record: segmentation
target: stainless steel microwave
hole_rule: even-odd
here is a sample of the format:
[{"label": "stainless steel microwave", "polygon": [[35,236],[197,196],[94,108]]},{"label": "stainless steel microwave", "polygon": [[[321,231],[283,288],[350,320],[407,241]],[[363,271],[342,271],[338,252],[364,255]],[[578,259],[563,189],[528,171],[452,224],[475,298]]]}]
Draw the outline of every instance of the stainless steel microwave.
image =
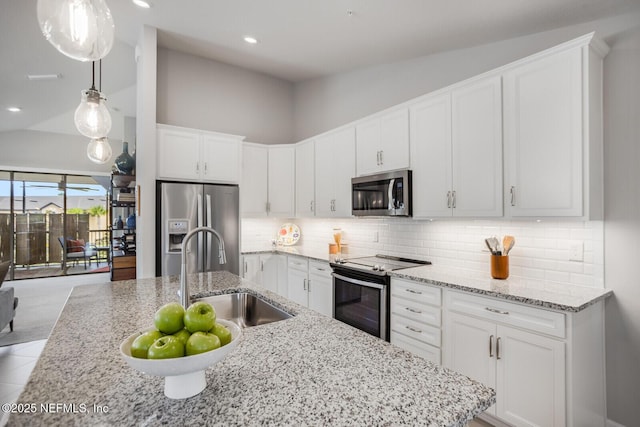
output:
[{"label": "stainless steel microwave", "polygon": [[412,173],[409,169],[379,174],[352,178],[352,215],[357,216],[412,216],[412,211],[411,203],[412,197]]}]

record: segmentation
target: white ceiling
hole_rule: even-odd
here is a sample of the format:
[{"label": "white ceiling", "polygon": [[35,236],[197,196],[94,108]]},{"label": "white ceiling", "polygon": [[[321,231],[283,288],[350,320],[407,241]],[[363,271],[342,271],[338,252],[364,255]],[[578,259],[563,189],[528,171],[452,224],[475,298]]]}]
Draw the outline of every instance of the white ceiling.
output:
[{"label": "white ceiling", "polygon": [[[112,51],[103,61],[102,89],[107,95],[109,108],[117,108],[116,114],[135,117],[135,72],[134,49],[142,23],[158,28],[159,46],[190,53],[266,73],[294,83],[376,64],[393,62],[453,49],[474,46],[635,11],[640,8],[638,0],[310,0],[183,0],[177,1],[151,0],[152,8],[146,11],[133,5],[130,0],[107,0],[115,21],[116,42]],[[36,17],[36,0],[0,0],[0,131],[23,129],[42,130],[74,134],[72,116],[80,98],[80,91],[91,85],[91,66],[68,58],[56,51],[40,33]],[[33,82],[26,79],[26,74],[59,73],[64,77],[55,81]],[[241,39],[246,35],[254,35],[260,42],[250,46]],[[5,108],[16,104],[24,110],[19,113],[8,113]]]}]

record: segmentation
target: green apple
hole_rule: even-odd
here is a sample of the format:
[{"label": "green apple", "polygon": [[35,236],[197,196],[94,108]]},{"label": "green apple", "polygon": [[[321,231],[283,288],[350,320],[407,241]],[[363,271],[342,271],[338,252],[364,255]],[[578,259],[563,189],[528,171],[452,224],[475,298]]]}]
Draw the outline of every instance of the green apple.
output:
[{"label": "green apple", "polygon": [[173,334],[184,328],[184,319],[185,311],[181,304],[175,302],[171,302],[160,307],[155,313],[154,320],[155,327],[160,331],[166,334]]},{"label": "green apple", "polygon": [[216,334],[205,332],[194,332],[189,338],[186,345],[186,355],[188,356],[202,353],[219,348],[221,345],[220,340]]},{"label": "green apple", "polygon": [[155,341],[163,336],[161,332],[157,330],[148,331],[140,335],[135,339],[131,345],[131,354],[133,357],[146,359],[148,350]]},{"label": "green apple", "polygon": [[173,336],[175,336],[177,338],[186,346],[187,341],[191,334],[190,333],[187,329],[181,329],[181,330],[173,334]]},{"label": "green apple", "polygon": [[232,338],[231,332],[225,326],[221,324],[216,322],[210,332],[216,335],[220,339],[221,347],[231,342]]},{"label": "green apple", "polygon": [[214,309],[210,304],[203,301],[197,301],[188,307],[184,315],[184,325],[188,331],[192,333],[200,331],[201,332],[206,332],[212,329],[216,320],[216,314]]},{"label": "green apple", "polygon": [[147,355],[148,359],[163,359],[183,357],[185,354],[185,347],[179,339],[171,335],[167,335],[158,339],[149,347]]}]

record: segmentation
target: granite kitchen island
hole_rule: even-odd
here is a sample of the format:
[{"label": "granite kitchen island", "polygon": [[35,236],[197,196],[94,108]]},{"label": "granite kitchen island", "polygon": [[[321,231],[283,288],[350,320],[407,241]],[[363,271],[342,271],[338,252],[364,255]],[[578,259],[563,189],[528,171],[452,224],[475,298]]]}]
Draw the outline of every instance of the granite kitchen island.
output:
[{"label": "granite kitchen island", "polygon": [[218,272],[192,275],[189,280],[191,295],[198,297],[240,290],[258,294],[295,316],[289,319],[245,329],[238,347],[221,362],[206,371],[207,386],[202,393],[184,400],[171,400],[163,394],[164,379],[143,374],[130,368],[120,357],[119,345],[130,334],[152,326],[154,310],[167,302],[177,300],[178,277],[131,280],[74,288],[7,425],[214,425],[397,425],[462,426],[496,402],[493,390],[466,377],[420,358],[356,329],[303,307],[230,273]]}]

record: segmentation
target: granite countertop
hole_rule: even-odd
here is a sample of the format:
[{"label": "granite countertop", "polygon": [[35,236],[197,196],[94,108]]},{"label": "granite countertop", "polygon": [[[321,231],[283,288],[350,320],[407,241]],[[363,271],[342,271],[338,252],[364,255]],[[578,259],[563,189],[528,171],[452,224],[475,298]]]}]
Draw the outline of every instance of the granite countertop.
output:
[{"label": "granite countertop", "polygon": [[464,291],[486,296],[495,297],[515,302],[568,312],[578,312],[599,301],[612,295],[612,290],[567,284],[549,281],[511,277],[505,280],[492,279],[489,274],[449,267],[429,265],[390,272],[391,276]]},{"label": "granite countertop", "polygon": [[268,245],[256,246],[242,250],[242,255],[273,253],[288,255],[295,255],[320,261],[332,261],[336,256],[328,254],[328,248],[321,249],[315,246],[310,247],[308,246],[288,246],[278,245],[276,246]]},{"label": "granite countertop", "polygon": [[[206,371],[207,387],[199,395],[183,400],[167,399],[163,392],[163,378],[145,375],[129,367],[120,356],[119,345],[130,334],[151,326],[154,311],[165,302],[177,301],[178,277],[144,279],[83,286],[74,288],[18,401],[21,405],[35,404],[35,413],[12,413],[8,426],[37,425],[265,425],[390,425],[461,426],[495,402],[495,394],[492,389],[340,322],[303,307],[230,273],[216,272],[190,276],[191,294],[202,296],[241,290],[259,294],[296,316],[290,319],[245,329],[238,347],[221,362]],[[49,412],[42,411],[41,404],[48,404]]]}]

